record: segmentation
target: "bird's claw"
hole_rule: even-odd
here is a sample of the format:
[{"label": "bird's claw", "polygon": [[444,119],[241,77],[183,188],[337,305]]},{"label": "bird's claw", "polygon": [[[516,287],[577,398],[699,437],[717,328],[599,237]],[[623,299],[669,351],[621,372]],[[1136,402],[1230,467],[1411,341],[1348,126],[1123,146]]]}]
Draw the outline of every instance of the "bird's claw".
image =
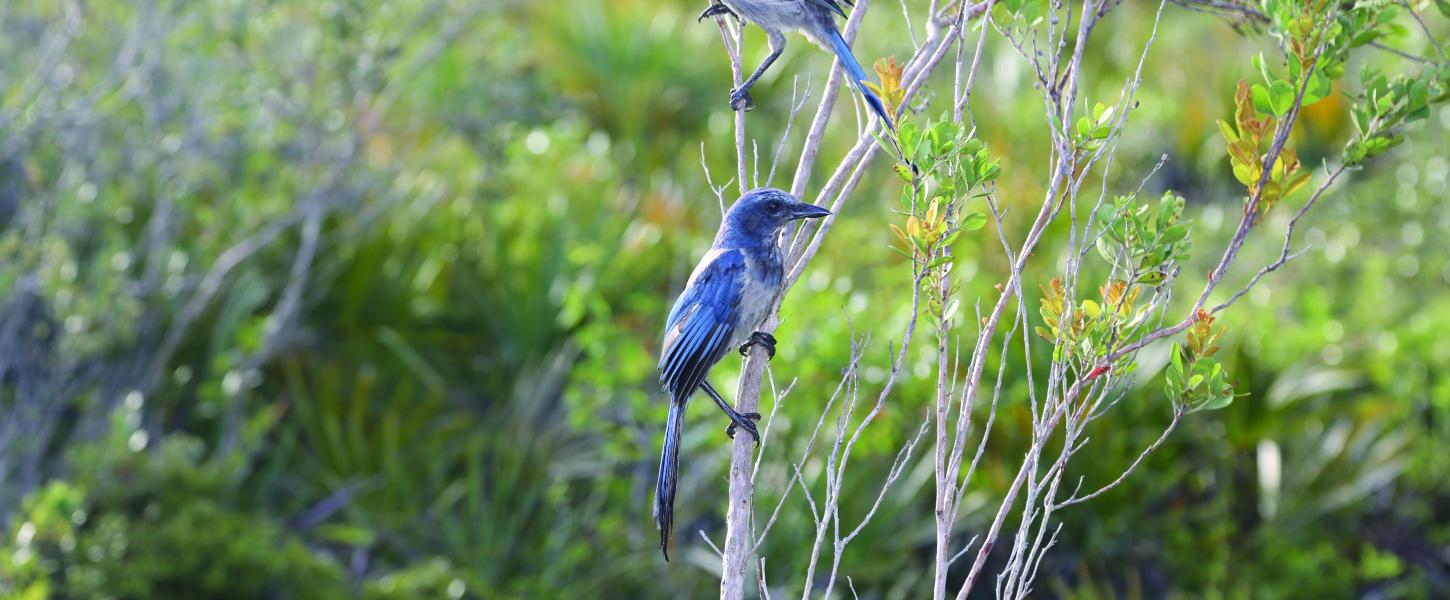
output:
[{"label": "bird's claw", "polygon": [[752,345],[760,345],[767,353],[768,359],[773,360],[776,353],[776,340],[771,334],[757,331],[752,333],[749,340],[738,349],[742,356],[748,355],[749,350]]},{"label": "bird's claw", "polygon": [[724,14],[732,17],[738,20],[738,16],[730,9],[722,3],[714,3],[698,15],[697,23],[708,17],[712,17]]},{"label": "bird's claw", "polygon": [[761,419],[760,413],[737,413],[731,416],[732,421],[726,430],[727,436],[733,439],[737,427],[743,429],[751,435],[757,447],[760,443],[760,438],[758,430],[754,422]]},{"label": "bird's claw", "polygon": [[755,105],[747,87],[742,87],[730,91],[730,106],[733,111],[748,111],[753,109]]}]

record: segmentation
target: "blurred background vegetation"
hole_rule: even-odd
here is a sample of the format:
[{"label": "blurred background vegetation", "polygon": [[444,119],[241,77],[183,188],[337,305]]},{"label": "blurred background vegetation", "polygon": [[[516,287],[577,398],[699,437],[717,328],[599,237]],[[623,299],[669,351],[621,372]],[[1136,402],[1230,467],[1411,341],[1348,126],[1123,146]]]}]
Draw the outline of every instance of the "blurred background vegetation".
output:
[{"label": "blurred background vegetation", "polygon": [[[662,562],[649,512],[664,405],[653,370],[664,313],[717,227],[720,209],[701,168],[702,153],[717,183],[733,174],[727,63],[714,25],[694,23],[703,1],[528,2],[521,0],[165,0],[130,2],[54,0],[0,5],[0,542],[0,596],[30,598],[367,598],[710,597],[720,563],[696,532],[722,539],[727,448],[717,413],[702,405],[691,411],[677,512],[678,560]],[[1304,239],[1312,248],[1226,314],[1226,362],[1245,396],[1224,411],[1194,415],[1123,487],[1063,514],[1064,532],[1043,567],[1042,594],[1063,597],[1443,597],[1450,594],[1450,267],[1449,109],[1438,109],[1393,152],[1355,173],[1312,214]],[[886,342],[908,317],[910,277],[887,228],[898,184],[880,157],[785,307],[774,381],[799,380],[776,419],[756,505],[772,507],[847,356],[850,328],[877,332],[864,385],[881,383]],[[1235,81],[1257,76],[1249,58],[1273,45],[1263,32],[1169,5],[1109,185],[1130,192],[1164,153],[1169,161],[1146,188],[1186,196],[1198,250],[1184,276],[1197,283],[1236,221],[1242,190],[1233,180],[1213,120],[1229,117]],[[1028,67],[998,36],[990,35],[974,102],[980,136],[1004,162],[1000,188],[1015,236],[1042,195],[1047,136]],[[911,468],[841,563],[862,597],[915,598],[929,588],[931,484],[929,459]],[[1075,467],[1089,487],[1109,481],[1157,436],[1171,415],[1155,370],[1167,357],[1160,348],[1118,410],[1099,422]],[[927,347],[858,451],[845,496],[873,494],[897,446],[920,423],[934,383]],[[967,506],[966,535],[983,526],[1023,452],[1026,378],[1043,376],[1009,365],[999,427]],[[1087,101],[1115,100],[1153,25],[1153,4],[1130,0],[1109,16],[1084,66]],[[794,76],[817,95],[831,62],[809,44],[795,43],[757,88],[749,123],[766,161],[789,112]],[[805,502],[795,497],[763,549],[773,586],[798,590],[812,530]],[[1294,135],[1306,166],[1338,153],[1352,126],[1337,95],[1309,109]],[[965,303],[991,291],[1007,269],[990,232],[958,241]],[[855,46],[863,61],[912,52],[900,9],[877,1]],[[1285,210],[1246,249],[1235,282],[1277,255]],[[827,136],[815,184],[854,136],[852,106],[843,103]],[[1428,58],[1434,51],[1415,27],[1385,44]],[[1419,67],[1371,48],[1353,58],[1399,70]],[[765,56],[763,35],[747,30],[747,65]],[[1425,8],[1439,39],[1450,38],[1444,16]],[[727,358],[713,377],[728,383],[740,363]],[[944,110],[942,98],[927,95],[926,113]],[[1066,240],[1046,240],[1043,258]]]}]

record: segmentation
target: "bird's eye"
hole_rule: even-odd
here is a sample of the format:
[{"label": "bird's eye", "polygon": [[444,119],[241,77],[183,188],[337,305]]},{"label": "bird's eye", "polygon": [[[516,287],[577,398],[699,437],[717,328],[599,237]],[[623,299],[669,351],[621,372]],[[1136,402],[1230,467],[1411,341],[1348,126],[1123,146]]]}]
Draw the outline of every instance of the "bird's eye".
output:
[{"label": "bird's eye", "polygon": [[781,202],[773,200],[767,204],[767,210],[772,213],[780,212],[781,208]]}]

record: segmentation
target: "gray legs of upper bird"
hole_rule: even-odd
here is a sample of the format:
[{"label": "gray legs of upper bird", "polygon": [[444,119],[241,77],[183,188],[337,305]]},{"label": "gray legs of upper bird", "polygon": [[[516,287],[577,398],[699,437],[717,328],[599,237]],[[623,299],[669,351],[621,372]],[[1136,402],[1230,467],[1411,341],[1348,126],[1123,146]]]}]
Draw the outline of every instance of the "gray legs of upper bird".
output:
[{"label": "gray legs of upper bird", "polygon": [[743,429],[751,435],[757,446],[760,442],[760,437],[755,422],[761,419],[760,413],[740,413],[733,409],[707,381],[701,383],[701,388],[708,394],[727,415],[730,419],[731,423],[726,430],[727,435],[733,439],[737,427]]},{"label": "gray legs of upper bird", "polygon": [[[771,31],[767,31],[769,46],[772,52],[742,85],[730,91],[730,107],[736,111],[750,111],[754,106],[753,99],[748,92],[759,78],[781,55],[786,44],[786,39],[783,33]],[[724,14],[729,15],[739,20],[739,16],[722,3],[717,2],[712,4],[698,16],[697,23],[705,18]]]},{"label": "gray legs of upper bird", "polygon": [[739,87],[732,90],[730,94],[730,103],[732,110],[739,111],[752,109],[754,104],[749,91],[756,82],[781,55],[786,44],[786,40],[783,34],[768,32],[768,39],[771,52],[756,70]]}]

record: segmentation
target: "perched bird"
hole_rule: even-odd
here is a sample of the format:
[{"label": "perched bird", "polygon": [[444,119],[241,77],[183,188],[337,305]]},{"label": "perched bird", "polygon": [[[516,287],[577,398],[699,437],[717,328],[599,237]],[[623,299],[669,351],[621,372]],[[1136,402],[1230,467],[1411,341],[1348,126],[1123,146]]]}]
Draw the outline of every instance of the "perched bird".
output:
[{"label": "perched bird", "polygon": [[[807,39],[837,56],[852,82],[870,108],[888,128],[894,131],[894,122],[887,114],[884,104],[865,84],[868,77],[837,28],[834,16],[847,16],[837,0],[721,0],[703,11],[697,20],[716,15],[728,14],[747,22],[756,24],[766,32],[771,53],[755,71],[737,88],[731,91],[730,98],[732,110],[748,110],[754,106],[749,90],[763,73],[778,59],[786,45],[786,32],[798,29]],[[851,0],[842,0],[848,5],[855,6]]]},{"label": "perched bird", "polygon": [[708,371],[734,347],[744,354],[752,343],[762,345],[773,359],[775,340],[768,334],[756,331],[782,291],[783,263],[777,239],[786,224],[797,219],[822,217],[831,214],[827,209],[799,201],[786,192],[765,187],[747,192],[732,206],[724,218],[709,252],[701,259],[668,316],[658,368],[661,383],[671,398],[658,477],[653,517],[660,531],[660,547],[667,561],[672,523],[680,444],[687,401],[697,388],[705,391],[732,421],[725,433],[733,438],[737,427],[745,430],[760,443],[755,423],[761,415],[736,412],[705,379]]}]

